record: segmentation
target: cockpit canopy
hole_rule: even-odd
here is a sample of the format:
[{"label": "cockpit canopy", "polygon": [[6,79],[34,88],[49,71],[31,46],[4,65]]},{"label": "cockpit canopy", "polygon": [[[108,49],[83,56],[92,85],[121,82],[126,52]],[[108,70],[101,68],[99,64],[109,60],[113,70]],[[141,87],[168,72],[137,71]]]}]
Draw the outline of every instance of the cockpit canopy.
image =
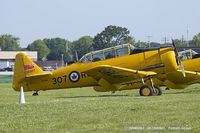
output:
[{"label": "cockpit canopy", "polygon": [[199,57],[199,53],[198,53],[195,51],[191,49],[189,49],[187,50],[179,51],[179,57],[182,61],[183,60],[191,59]]},{"label": "cockpit canopy", "polygon": [[84,55],[80,60],[80,62],[82,62],[86,63],[99,61],[108,59],[117,57],[125,55],[129,55],[134,48],[131,44],[121,44],[123,45],[119,45],[117,46],[111,47],[104,49],[96,51],[91,52]]}]

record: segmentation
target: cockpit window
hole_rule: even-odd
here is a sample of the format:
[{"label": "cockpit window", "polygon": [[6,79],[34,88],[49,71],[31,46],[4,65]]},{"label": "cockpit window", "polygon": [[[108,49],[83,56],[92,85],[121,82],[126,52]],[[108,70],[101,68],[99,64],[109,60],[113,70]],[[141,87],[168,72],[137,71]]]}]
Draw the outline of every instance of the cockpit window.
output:
[{"label": "cockpit window", "polygon": [[105,59],[114,58],[115,56],[115,49],[111,49],[113,50],[105,51],[104,54]]},{"label": "cockpit window", "polygon": [[101,53],[97,53],[93,54],[92,58],[94,59],[92,61],[94,62],[99,61],[104,59],[103,52],[99,52]]},{"label": "cockpit window", "polygon": [[124,45],[120,45],[104,49],[96,51],[94,51],[90,53],[84,55],[80,60],[80,62],[84,62],[86,63],[99,61],[108,59],[118,57],[118,56],[129,55],[130,53],[130,51],[133,51],[131,50],[135,48],[131,45],[129,44],[122,44]]},{"label": "cockpit window", "polygon": [[129,53],[128,47],[122,47],[124,48],[120,48],[116,50],[116,52],[117,56],[128,55]]},{"label": "cockpit window", "polygon": [[90,58],[86,56],[86,58],[85,56],[82,60],[82,62],[86,62],[87,63],[91,61],[91,59]]},{"label": "cockpit window", "polygon": [[91,56],[91,54],[88,54],[84,56],[79,60],[82,62],[83,62],[87,63],[92,61]]},{"label": "cockpit window", "polygon": [[198,54],[198,53],[191,49],[186,50],[180,51],[179,52],[179,58],[182,60],[192,59],[194,56],[194,55]]}]

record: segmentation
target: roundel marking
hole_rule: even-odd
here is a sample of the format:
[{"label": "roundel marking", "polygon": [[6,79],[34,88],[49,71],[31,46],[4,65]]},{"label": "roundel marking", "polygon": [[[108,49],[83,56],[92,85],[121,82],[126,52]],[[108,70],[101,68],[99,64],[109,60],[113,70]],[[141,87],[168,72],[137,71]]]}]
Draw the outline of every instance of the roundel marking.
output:
[{"label": "roundel marking", "polygon": [[76,71],[72,71],[69,75],[69,79],[71,82],[75,82],[79,81],[80,77],[80,74]]}]

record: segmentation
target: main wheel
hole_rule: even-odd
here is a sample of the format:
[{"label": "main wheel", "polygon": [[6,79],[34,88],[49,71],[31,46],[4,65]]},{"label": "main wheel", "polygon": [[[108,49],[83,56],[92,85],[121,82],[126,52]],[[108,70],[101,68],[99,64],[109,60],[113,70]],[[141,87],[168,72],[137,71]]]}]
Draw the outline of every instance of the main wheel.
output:
[{"label": "main wheel", "polygon": [[154,86],[154,95],[162,95],[162,91],[160,87],[158,86]]},{"label": "main wheel", "polygon": [[148,85],[145,85],[141,87],[139,91],[141,97],[142,96],[152,96],[153,95],[153,91],[152,87]]}]

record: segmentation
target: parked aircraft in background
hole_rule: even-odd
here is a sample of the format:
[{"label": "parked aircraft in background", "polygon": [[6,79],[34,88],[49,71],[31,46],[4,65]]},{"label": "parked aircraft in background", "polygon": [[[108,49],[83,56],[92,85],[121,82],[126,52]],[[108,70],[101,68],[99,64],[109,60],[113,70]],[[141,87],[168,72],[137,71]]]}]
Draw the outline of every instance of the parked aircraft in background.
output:
[{"label": "parked aircraft in background", "polygon": [[[196,52],[191,49],[187,49],[189,50],[186,50],[178,52],[175,50],[176,55],[177,55],[180,60],[179,62],[181,62],[182,66],[181,71],[184,72],[184,77],[182,72],[182,74],[181,75],[180,70],[178,70],[173,72],[169,72],[164,78],[162,77],[157,77],[155,80],[153,77],[153,80],[157,82],[157,84],[161,86],[166,86],[169,90],[169,88],[176,89],[183,89],[187,87],[192,84],[199,83],[200,83],[200,54]],[[126,89],[130,89],[134,86],[136,86],[136,83],[129,83],[128,85],[127,83]],[[174,41],[173,44],[174,46]]]},{"label": "parked aircraft in background", "polygon": [[[191,83],[194,78],[197,79],[199,78],[199,73],[191,71],[185,71],[181,62],[178,57],[176,47],[166,47],[151,49],[138,49],[134,48],[129,44],[126,44],[88,53],[83,56],[79,61],[66,67],[51,71],[52,72],[45,72],[23,53],[16,54],[15,65],[13,83],[13,89],[20,92],[20,88],[23,87],[24,91],[34,91],[33,95],[37,95],[39,90],[48,90],[69,88],[84,87],[93,86],[95,91],[103,92],[108,91],[114,92],[129,89],[136,89],[140,88],[139,92],[141,96],[161,95],[163,93],[158,85],[164,85],[168,87],[175,88],[179,86],[186,82]],[[189,78],[184,78],[185,74]],[[193,69],[188,66],[185,68]],[[180,78],[185,80],[180,81]],[[177,85],[176,87],[176,83],[181,83]]]}]

